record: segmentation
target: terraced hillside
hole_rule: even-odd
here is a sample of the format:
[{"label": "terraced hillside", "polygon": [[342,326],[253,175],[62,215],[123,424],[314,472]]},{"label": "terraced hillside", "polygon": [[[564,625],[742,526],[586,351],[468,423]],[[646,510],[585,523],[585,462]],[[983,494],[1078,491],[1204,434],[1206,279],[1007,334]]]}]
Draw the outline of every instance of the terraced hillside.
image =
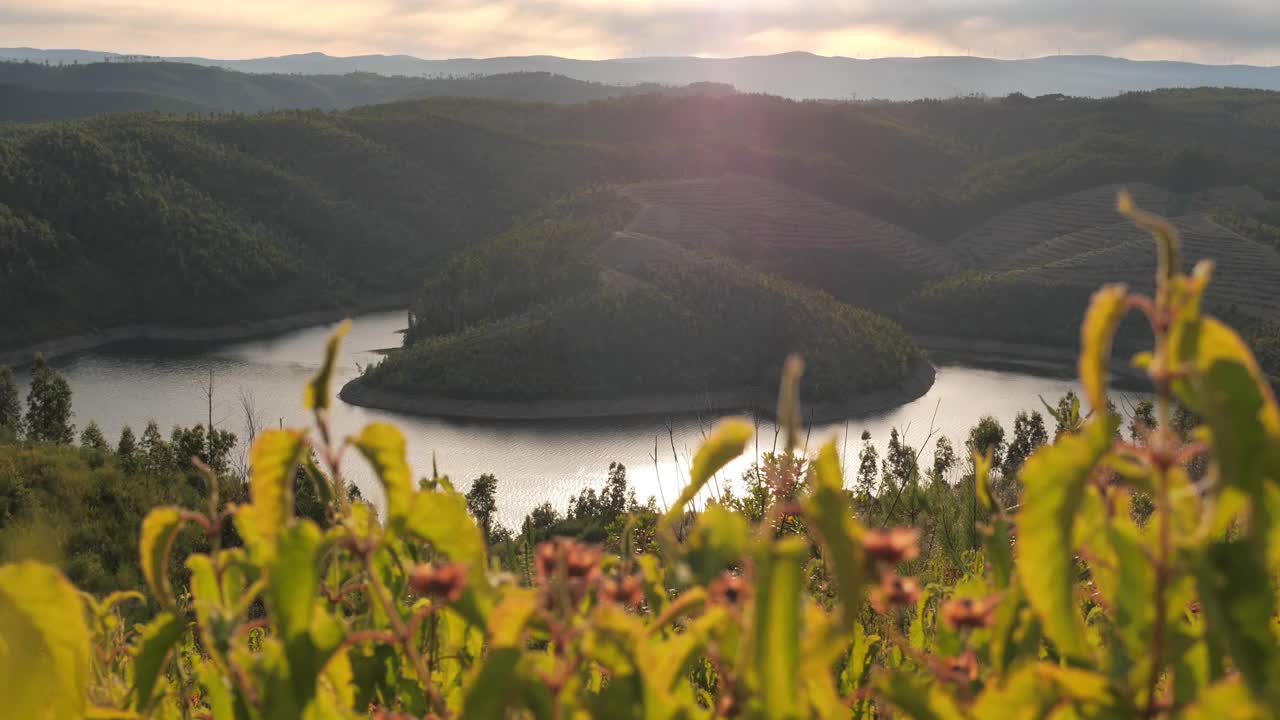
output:
[{"label": "terraced hillside", "polygon": [[[904,332],[889,319],[839,302],[828,295],[753,270],[702,248],[630,230],[610,230],[636,211],[629,198],[607,188],[582,195],[492,241],[469,249],[429,280],[414,307],[414,321],[404,347],[368,371],[356,386],[393,394],[451,399],[512,401],[607,400],[668,394],[689,398],[728,394],[752,404],[773,396],[782,361],[789,352],[801,352],[810,360],[805,379],[806,394],[817,402],[844,402],[874,390],[927,389],[932,374]],[[368,393],[350,391],[343,397],[378,404]],[[563,268],[553,277],[539,269]]]},{"label": "terraced hillside", "polygon": [[944,276],[959,269],[950,249],[888,222],[769,180],[737,174],[719,177],[635,184],[624,189],[624,194],[641,205],[639,211],[626,230],[733,257],[764,271],[827,290],[844,301],[871,307],[882,307],[921,283]]},{"label": "terraced hillside", "polygon": [[[1118,216],[1114,209],[1116,186],[1105,186],[1013,209],[956,239],[956,252],[969,266],[963,271],[925,286],[898,307],[895,316],[916,334],[957,338],[1034,343],[1071,349],[1078,343],[1079,313],[1072,311],[1103,283],[1120,282],[1151,293],[1156,261],[1152,238]],[[1266,204],[1262,197],[1250,188],[1230,187],[1180,195],[1150,185],[1136,184],[1128,187],[1139,205],[1169,216],[1182,238],[1182,258],[1187,270],[1203,258],[1215,261],[1215,278],[1204,301],[1211,312],[1233,316],[1241,326],[1273,326],[1280,318],[1280,255],[1275,246],[1237,233],[1212,219],[1214,208],[1233,207],[1247,213]],[[1144,341],[1145,329],[1135,319],[1121,331],[1121,345],[1137,345]]]},{"label": "terraced hillside", "polygon": [[[973,267],[1009,269],[1024,266],[1030,259],[1025,254],[1041,244],[1095,228],[1102,229],[1116,224],[1115,199],[1119,191],[1127,189],[1139,206],[1167,216],[1179,216],[1205,213],[1220,207],[1236,207],[1246,210],[1254,209],[1264,202],[1259,192],[1246,187],[1213,188],[1202,192],[1179,195],[1148,183],[1116,183],[1021,205],[999,214],[955,239],[951,244],[956,254]],[[1094,236],[1078,237],[1075,246],[1088,247]],[[1105,243],[1106,230],[1096,239]]]}]

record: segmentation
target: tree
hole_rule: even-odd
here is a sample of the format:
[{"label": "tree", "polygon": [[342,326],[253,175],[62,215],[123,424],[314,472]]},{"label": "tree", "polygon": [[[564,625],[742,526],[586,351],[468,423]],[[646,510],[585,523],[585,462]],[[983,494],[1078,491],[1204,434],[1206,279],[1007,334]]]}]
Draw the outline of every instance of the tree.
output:
[{"label": "tree", "polygon": [[1002,468],[1003,474],[1007,477],[1013,477],[1034,451],[1047,442],[1048,436],[1043,416],[1037,411],[1033,411],[1029,414],[1024,411],[1020,411],[1015,418],[1013,441],[1009,444]]},{"label": "tree", "polygon": [[19,391],[12,369],[6,366],[0,366],[0,437],[10,436],[15,437],[19,434],[21,419],[21,412]]},{"label": "tree", "polygon": [[170,446],[163,438],[155,421],[149,421],[142,435],[141,449],[146,459],[146,466],[151,473],[155,474],[169,470],[173,468],[173,461]]},{"label": "tree", "polygon": [[122,429],[116,451],[118,459],[122,467],[127,471],[131,472],[136,471],[138,464],[138,450],[136,437],[132,429],[127,425]]},{"label": "tree", "polygon": [[946,475],[956,466],[956,456],[952,442],[945,436],[940,436],[935,443],[934,461],[932,469],[932,478],[934,482],[942,482]]},{"label": "tree", "polygon": [[899,487],[908,482],[916,473],[916,460],[914,448],[906,445],[902,442],[898,432],[895,427],[891,432],[890,438],[885,458],[882,464],[882,478],[886,486]]},{"label": "tree", "polygon": [[857,492],[860,497],[868,498],[875,497],[878,491],[878,475],[879,459],[877,450],[872,443],[869,431],[865,430],[861,434],[862,446],[859,453],[859,468],[857,473],[856,486]]},{"label": "tree", "polygon": [[600,500],[602,515],[606,521],[611,521],[628,512],[630,508],[637,506],[633,489],[629,488],[627,480],[626,467],[622,463],[611,462],[605,488],[601,491]]},{"label": "tree", "polygon": [[1129,426],[1131,438],[1134,442],[1144,442],[1149,434],[1157,425],[1154,405],[1151,400],[1144,399],[1138,402],[1134,409]]},{"label": "tree", "polygon": [[109,451],[109,446],[104,435],[96,422],[91,421],[82,432],[80,436],[80,445],[82,450],[103,453]]},{"label": "tree", "polygon": [[1195,192],[1211,186],[1214,182],[1215,162],[1202,147],[1183,147],[1172,157],[1169,179],[1169,189],[1176,193],[1183,194]]},{"label": "tree", "polygon": [[990,452],[993,467],[1001,467],[1003,463],[1005,444],[1005,432],[999,420],[989,415],[981,417],[976,425],[971,428],[966,446],[970,453],[985,454]]},{"label": "tree", "polygon": [[468,511],[479,525],[487,540],[491,539],[493,528],[493,517],[496,510],[496,501],[497,479],[494,475],[485,473],[475,480],[465,496]]},{"label": "tree", "polygon": [[47,365],[42,355],[38,355],[32,370],[31,384],[28,396],[25,428],[30,440],[37,442],[68,444],[74,443],[74,426],[69,422],[72,414],[71,401],[71,390],[63,377]]}]

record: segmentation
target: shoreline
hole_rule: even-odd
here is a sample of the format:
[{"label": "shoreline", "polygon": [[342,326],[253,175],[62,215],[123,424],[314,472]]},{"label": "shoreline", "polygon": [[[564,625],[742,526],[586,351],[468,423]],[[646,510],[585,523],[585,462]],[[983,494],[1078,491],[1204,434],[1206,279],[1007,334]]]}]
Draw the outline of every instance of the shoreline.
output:
[{"label": "shoreline", "polygon": [[[1051,377],[1078,378],[1079,349],[1041,344],[931,336],[912,336],[916,345],[938,364],[958,365],[984,369],[1015,371]],[[1127,359],[1129,355],[1122,349],[1113,350],[1109,368],[1109,384],[1122,389],[1150,390],[1150,381],[1146,373],[1131,366]]]},{"label": "shoreline", "polygon": [[[633,397],[590,399],[547,399],[522,402],[483,400],[467,400],[376,389],[366,386],[361,377],[344,384],[338,397],[347,404],[399,413],[448,419],[498,421],[549,421],[687,415],[742,412],[770,418],[775,414],[777,398],[773,393],[751,391],[656,395]],[[826,423],[888,410],[919,398],[932,387],[937,372],[931,363],[921,361],[900,386],[874,390],[843,401],[802,404],[806,423]]]},{"label": "shoreline", "polygon": [[21,366],[32,362],[37,354],[43,354],[46,359],[78,353],[122,343],[137,342],[159,342],[196,345],[257,339],[313,326],[335,322],[361,314],[405,308],[409,301],[409,294],[395,294],[382,296],[346,306],[236,323],[192,328],[158,325],[136,325],[120,326],[51,339],[11,349],[0,350],[0,365]]}]

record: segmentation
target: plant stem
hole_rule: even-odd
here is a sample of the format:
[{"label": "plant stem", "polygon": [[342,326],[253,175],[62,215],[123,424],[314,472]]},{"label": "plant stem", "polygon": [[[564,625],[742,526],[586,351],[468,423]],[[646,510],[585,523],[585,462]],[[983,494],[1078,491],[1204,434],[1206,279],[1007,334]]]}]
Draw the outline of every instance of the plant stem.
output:
[{"label": "plant stem", "polygon": [[1144,717],[1151,718],[1157,712],[1156,699],[1156,692],[1162,669],[1161,659],[1164,650],[1167,620],[1167,605],[1165,598],[1169,577],[1169,559],[1171,540],[1171,513],[1167,473],[1166,469],[1160,468],[1156,477],[1158,497],[1159,541],[1154,593],[1155,611],[1155,618],[1150,656],[1152,664],[1147,685],[1147,696]]},{"label": "plant stem", "polygon": [[387,616],[395,634],[400,640],[413,665],[419,681],[436,711],[443,716],[448,716],[448,710],[433,683],[430,670],[416,645],[413,637],[395,605],[372,562],[372,552],[364,556],[364,566],[369,579],[369,588]]}]

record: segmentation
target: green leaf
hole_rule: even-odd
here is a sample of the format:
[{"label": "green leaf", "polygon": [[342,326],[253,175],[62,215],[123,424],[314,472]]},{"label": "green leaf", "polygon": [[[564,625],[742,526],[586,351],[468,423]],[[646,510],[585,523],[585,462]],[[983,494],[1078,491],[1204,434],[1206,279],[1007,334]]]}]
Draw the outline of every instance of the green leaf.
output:
[{"label": "green leaf", "polygon": [[198,670],[201,683],[205,690],[205,697],[210,709],[212,720],[231,720],[235,717],[232,693],[228,679],[223,676],[217,665],[207,660],[200,663]]},{"label": "green leaf", "polygon": [[304,396],[304,406],[308,409],[323,411],[329,409],[330,397],[330,385],[342,338],[349,332],[352,320],[348,319],[342,322],[329,337],[326,346],[324,361],[319,371],[306,386]]},{"label": "green leaf", "polygon": [[972,455],[975,471],[975,488],[978,499],[984,508],[991,512],[994,505],[990,488],[990,476],[993,460],[993,448],[988,448],[986,452],[980,453],[975,451]]},{"label": "green leaf", "polygon": [[1262,707],[1253,702],[1246,687],[1236,677],[1218,683],[1205,690],[1194,702],[1177,715],[1178,720],[1261,720],[1272,716]]},{"label": "green leaf", "polygon": [[715,473],[741,454],[754,434],[754,426],[743,418],[728,418],[719,423],[699,449],[692,462],[690,473],[690,481],[681,494],[663,518],[663,522],[668,525],[679,519],[683,512],[684,506],[693,500]]},{"label": "green leaf", "polygon": [[1037,720],[1049,716],[1052,709],[1066,704],[1063,700],[1070,700],[1100,712],[1089,717],[1133,717],[1136,713],[1130,708],[1120,708],[1105,676],[1091,671],[1059,666],[1051,663],[1039,662],[1025,666],[986,686],[971,708],[971,715],[976,718],[1006,718],[1012,720]]},{"label": "green leaf", "polygon": [[181,638],[185,630],[185,624],[182,619],[170,612],[162,612],[142,628],[134,654],[134,681],[136,708],[144,713],[150,709],[155,700],[155,690],[166,665],[171,651]]},{"label": "green leaf", "polygon": [[192,597],[192,603],[198,622],[203,626],[208,624],[212,610],[221,607],[221,590],[213,563],[209,556],[201,554],[194,554],[187,558],[186,566],[190,572],[190,590]]},{"label": "green leaf", "polygon": [[790,453],[798,446],[800,430],[802,424],[799,386],[804,370],[804,362],[798,354],[792,354],[785,359],[780,386],[777,410],[778,423],[784,431],[784,453]]},{"label": "green leaf", "polygon": [[793,537],[778,541],[759,554],[757,565],[757,580],[754,624],[755,672],[766,717],[783,718],[797,715],[800,709],[797,704],[802,610],[802,567],[808,552],[807,543],[798,538]]},{"label": "green leaf", "polygon": [[684,545],[685,557],[697,580],[705,585],[740,559],[746,551],[750,540],[750,529],[744,516],[726,509],[719,504],[711,503],[698,517],[696,524],[689,533]]},{"label": "green leaf", "polygon": [[482,720],[505,717],[504,713],[517,704],[522,693],[521,682],[516,671],[523,649],[524,629],[537,610],[537,596],[533,591],[521,590],[508,593],[490,614],[488,626],[488,650],[478,672],[466,689],[461,716],[462,720]]},{"label": "green leaf", "polygon": [[90,706],[86,708],[84,716],[85,720],[137,720],[140,716],[131,711],[99,706]]},{"label": "green leaf", "polygon": [[841,674],[840,692],[847,695],[866,685],[875,661],[880,645],[880,637],[876,635],[868,635],[861,623],[855,623],[853,627],[853,641],[850,648],[847,662]]},{"label": "green leaf", "polygon": [[1010,533],[1010,523],[1002,516],[997,516],[991,522],[990,531],[985,538],[984,545],[986,553],[986,559],[991,575],[991,579],[997,589],[1008,587],[1012,580],[1013,564],[1012,539]]},{"label": "green leaf", "polygon": [[251,509],[237,517],[237,524],[252,554],[260,562],[265,564],[274,553],[276,538],[293,515],[293,487],[296,468],[304,455],[306,447],[303,433],[293,430],[267,430],[254,443],[250,456],[251,470]]},{"label": "green leaf", "polygon": [[1280,415],[1274,395],[1249,348],[1233,330],[1213,318],[1202,318],[1176,327],[1176,344],[1173,349],[1175,365],[1192,367],[1189,379],[1174,383],[1179,397],[1189,409],[1203,418],[1211,433],[1211,443],[1223,483],[1243,490],[1261,504],[1263,481],[1280,481],[1280,470],[1277,466],[1277,450],[1280,446]]},{"label": "green leaf", "polygon": [[1022,506],[1017,520],[1018,554],[1018,573],[1029,604],[1041,618],[1045,634],[1063,655],[1082,659],[1088,657],[1088,648],[1084,640],[1083,623],[1074,597],[1075,583],[1073,532],[1077,514],[1083,502],[1090,474],[1110,448],[1116,421],[1110,414],[1101,414],[1094,417],[1079,434],[1062,436],[1055,445],[1041,448],[1025,464],[1021,474],[1024,490]]},{"label": "green leaf", "polygon": [[989,655],[992,670],[1001,675],[1009,675],[1021,662],[1038,659],[1041,642],[1040,625],[1034,613],[1027,605],[1020,586],[1014,583],[1006,592],[996,612],[991,635]]},{"label": "green leaf", "polygon": [[1152,601],[1156,581],[1154,569],[1145,552],[1136,528],[1126,522],[1127,518],[1121,518],[1108,525],[1106,529],[1116,567],[1113,587],[1105,587],[1099,581],[1099,590],[1107,595],[1113,614],[1116,626],[1129,649],[1130,657],[1138,658],[1150,653],[1142,650],[1149,648],[1155,619],[1155,605]]},{"label": "green leaf", "polygon": [[1221,542],[1210,545],[1196,569],[1197,580],[1208,642],[1230,656],[1256,698],[1262,698],[1275,693],[1280,680],[1280,653],[1274,631],[1275,601],[1274,588],[1263,550],[1258,542]]},{"label": "green leaf", "polygon": [[75,588],[54,568],[34,561],[0,566],[0,702],[7,717],[18,718],[77,718],[84,716],[89,675],[90,641],[83,606]]},{"label": "green leaf", "polygon": [[1103,412],[1107,406],[1106,389],[1107,371],[1111,358],[1112,342],[1118,325],[1126,312],[1127,288],[1121,284],[1105,285],[1093,294],[1081,328],[1081,350],[1079,358],[1079,375],[1088,401],[1095,412]]},{"label": "green leaf", "polygon": [[[483,532],[467,511],[465,496],[453,491],[420,491],[413,498],[411,511],[406,520],[406,530],[418,538],[429,543],[436,551],[465,566],[467,571],[467,584],[462,605],[477,603],[481,613],[488,611],[489,586],[487,571],[487,556]],[[471,617],[477,622],[481,618]]]},{"label": "green leaf", "polygon": [[843,630],[851,630],[857,622],[862,609],[863,577],[862,537],[863,529],[854,517],[843,487],[843,474],[840,469],[839,458],[834,442],[830,442],[823,446],[814,462],[815,480],[813,488],[805,503],[806,516],[821,540],[823,557],[835,579],[842,610],[841,617]]},{"label": "green leaf", "polygon": [[177,507],[159,507],[149,512],[141,525],[140,550],[141,569],[154,597],[164,608],[173,607],[173,601],[168,574],[167,562],[173,542],[183,523],[181,512]]},{"label": "green leaf", "polygon": [[352,443],[364,455],[375,471],[384,489],[389,524],[401,522],[410,512],[414,491],[410,469],[406,459],[406,441],[400,430],[389,423],[378,422],[367,425],[358,437],[351,438]]},{"label": "green leaf", "polygon": [[280,533],[277,552],[269,569],[268,591],[276,624],[283,638],[289,640],[307,632],[311,624],[311,616],[319,582],[317,564],[322,534],[312,521],[303,520],[288,527]]},{"label": "green leaf", "polygon": [[[940,683],[924,676],[893,670],[883,674],[876,679],[875,687],[878,694],[902,712],[904,716],[917,720],[963,720],[967,717],[960,705],[945,692]],[[1001,713],[1000,715],[979,715],[976,717],[1012,717]]]}]

